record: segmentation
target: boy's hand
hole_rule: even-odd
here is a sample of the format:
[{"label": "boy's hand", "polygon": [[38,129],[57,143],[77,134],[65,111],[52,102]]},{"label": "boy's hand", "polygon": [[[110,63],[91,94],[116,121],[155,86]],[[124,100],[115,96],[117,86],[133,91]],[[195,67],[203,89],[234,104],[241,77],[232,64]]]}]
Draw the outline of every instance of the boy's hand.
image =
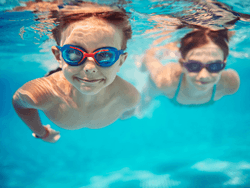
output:
[{"label": "boy's hand", "polygon": [[[40,138],[43,140],[47,142],[54,143],[58,141],[60,137],[60,132],[58,131],[56,131],[50,128],[50,127],[49,123],[48,125],[45,125],[46,129],[49,131],[49,135],[45,138]],[[33,136],[36,137],[35,133],[32,133]]]}]

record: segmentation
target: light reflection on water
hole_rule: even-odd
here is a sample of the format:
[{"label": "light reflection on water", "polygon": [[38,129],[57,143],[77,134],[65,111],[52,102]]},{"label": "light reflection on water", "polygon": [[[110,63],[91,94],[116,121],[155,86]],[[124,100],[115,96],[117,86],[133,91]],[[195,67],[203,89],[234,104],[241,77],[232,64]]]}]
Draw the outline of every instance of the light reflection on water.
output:
[{"label": "light reflection on water", "polygon": [[[107,128],[98,130],[82,130],[70,132],[64,130],[60,130],[65,139],[56,145],[48,145],[33,139],[25,126],[21,124],[11,106],[11,96],[15,90],[28,80],[43,76],[47,71],[57,67],[57,63],[49,50],[53,43],[45,34],[34,33],[35,28],[40,27],[34,20],[35,16],[30,12],[23,13],[1,12],[0,20],[1,40],[0,52],[2,60],[0,81],[3,91],[0,98],[5,99],[1,108],[1,141],[0,184],[4,187],[55,187],[116,188],[129,187],[133,188],[178,187],[250,187],[249,126],[248,78],[249,44],[249,32],[250,24],[245,20],[238,21],[235,25],[226,25],[236,32],[230,41],[230,56],[228,61],[232,68],[236,69],[241,77],[241,87],[237,94],[224,98],[212,107],[198,110],[192,109],[180,109],[173,106],[165,99],[160,97],[155,100],[152,108],[148,110],[147,115],[141,119],[135,117],[125,122],[119,121]],[[250,7],[247,2],[221,1],[231,6],[229,11],[220,10],[213,5],[208,6],[204,1],[142,1],[119,1],[131,15],[131,19],[134,35],[128,46],[129,57],[120,72],[120,76],[132,83],[141,91],[147,77],[146,73],[141,73],[136,66],[135,61],[140,61],[145,50],[150,47],[155,39],[159,39],[163,36],[162,32],[168,29],[168,24],[176,24],[175,17],[188,24],[200,24],[212,27],[221,28],[223,24],[236,18],[231,10],[238,11],[242,13],[249,13]],[[171,32],[171,37],[166,40],[159,41],[158,46],[177,41],[188,32],[189,27]],[[6,1],[0,0],[1,9],[9,9],[18,5],[18,1]],[[178,53],[172,58],[166,58],[164,64],[178,57]],[[42,119],[45,123],[50,121],[42,115]],[[163,17],[160,21],[156,16]]]}]

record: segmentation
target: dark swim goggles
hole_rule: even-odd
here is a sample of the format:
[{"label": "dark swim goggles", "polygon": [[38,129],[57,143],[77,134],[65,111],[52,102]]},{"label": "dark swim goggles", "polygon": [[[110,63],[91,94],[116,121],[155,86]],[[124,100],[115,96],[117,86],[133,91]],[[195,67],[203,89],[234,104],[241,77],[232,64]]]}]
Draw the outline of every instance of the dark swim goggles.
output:
[{"label": "dark swim goggles", "polygon": [[77,66],[81,65],[86,61],[87,57],[91,57],[95,59],[96,64],[102,67],[109,67],[113,65],[119,58],[120,55],[125,53],[124,52],[123,50],[117,50],[116,48],[112,47],[105,47],[96,49],[95,51],[91,53],[87,53],[86,50],[80,47],[72,45],[64,45],[63,47],[57,46],[58,49],[62,52],[62,56],[65,62],[70,65],[73,66]]},{"label": "dark swim goggles", "polygon": [[183,63],[183,66],[190,72],[195,72],[197,73],[201,71],[204,67],[211,73],[217,73],[224,69],[226,65],[227,64],[221,61],[217,61],[212,63],[206,64],[204,64],[198,61],[191,60],[187,61],[189,62]]}]

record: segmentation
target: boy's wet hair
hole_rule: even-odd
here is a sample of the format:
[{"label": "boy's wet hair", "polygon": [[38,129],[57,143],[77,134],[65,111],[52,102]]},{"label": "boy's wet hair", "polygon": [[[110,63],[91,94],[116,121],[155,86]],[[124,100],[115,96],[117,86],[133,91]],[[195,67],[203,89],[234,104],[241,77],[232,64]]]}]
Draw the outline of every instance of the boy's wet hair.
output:
[{"label": "boy's wet hair", "polygon": [[[122,8],[115,7],[111,7],[104,5],[100,5],[95,3],[87,2],[78,2],[71,5],[65,5],[67,6],[60,5],[58,10],[52,10],[51,13],[50,18],[52,18],[56,24],[56,27],[52,29],[52,33],[53,37],[57,43],[57,45],[60,45],[61,37],[62,30],[66,28],[70,24],[92,17],[96,17],[97,18],[105,21],[116,26],[117,27],[122,30],[123,36],[122,45],[121,49],[125,50],[127,46],[127,42],[132,36],[132,31],[131,26],[129,20],[129,14]],[[89,11],[83,10],[89,7],[91,11]]]},{"label": "boy's wet hair", "polygon": [[186,56],[189,51],[195,48],[201,47],[207,44],[211,41],[219,47],[220,47],[223,52],[224,56],[224,60],[226,59],[229,53],[229,49],[228,44],[229,41],[228,30],[226,29],[214,31],[206,28],[203,28],[196,30],[187,34],[181,39],[181,43],[180,52],[183,59],[185,59]]}]

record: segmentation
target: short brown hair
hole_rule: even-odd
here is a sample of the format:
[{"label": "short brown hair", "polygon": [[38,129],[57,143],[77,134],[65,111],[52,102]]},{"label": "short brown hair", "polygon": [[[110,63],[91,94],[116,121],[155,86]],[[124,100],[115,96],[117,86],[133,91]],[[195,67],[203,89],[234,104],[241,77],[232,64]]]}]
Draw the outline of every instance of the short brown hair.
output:
[{"label": "short brown hair", "polygon": [[[51,11],[51,13],[50,17],[54,19],[55,23],[57,24],[55,28],[52,29],[52,33],[53,37],[57,43],[59,45],[60,45],[61,37],[61,31],[70,24],[79,21],[92,17],[96,17],[116,26],[117,27],[122,30],[123,36],[122,45],[121,49],[125,50],[127,46],[127,42],[132,36],[132,31],[131,26],[129,20],[129,16],[127,12],[122,8],[105,6],[94,3],[88,2],[80,2],[82,3],[78,3],[75,5],[68,5],[61,9]],[[85,10],[80,8],[83,8],[87,6],[93,8],[93,11],[83,11]]]},{"label": "short brown hair", "polygon": [[216,45],[222,49],[224,56],[224,60],[226,59],[229,53],[228,42],[229,39],[228,34],[228,30],[226,29],[214,31],[206,28],[202,29],[196,30],[187,34],[181,39],[181,43],[180,52],[183,59],[185,59],[186,56],[189,51],[195,48],[197,48],[203,46],[207,44],[211,41],[216,44]]}]

